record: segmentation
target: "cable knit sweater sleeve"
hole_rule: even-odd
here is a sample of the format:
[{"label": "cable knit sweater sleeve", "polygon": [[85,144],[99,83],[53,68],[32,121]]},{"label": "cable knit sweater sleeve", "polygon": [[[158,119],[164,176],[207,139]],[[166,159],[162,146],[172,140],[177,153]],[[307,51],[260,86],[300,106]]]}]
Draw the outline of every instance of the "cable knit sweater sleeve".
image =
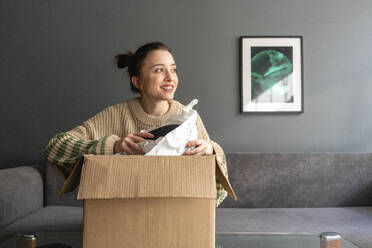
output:
[{"label": "cable knit sweater sleeve", "polygon": [[[213,148],[214,152],[216,156],[216,161],[224,170],[223,172],[226,177],[228,176],[227,169],[226,160],[225,155],[221,147],[215,142],[210,140],[210,138],[201,119],[199,115],[198,114],[197,119],[198,137],[207,141],[210,142]],[[217,195],[216,207],[218,207],[227,196],[227,193],[218,179],[216,179]]]},{"label": "cable knit sweater sleeve", "polygon": [[112,120],[113,108],[110,106],[73,129],[67,132],[62,132],[55,135],[49,142],[45,148],[45,158],[49,163],[57,172],[61,176],[66,179],[76,164],[80,162],[84,154],[113,154],[113,148],[116,141],[121,139],[116,134],[101,135],[107,132],[107,128],[109,125],[108,120]]}]

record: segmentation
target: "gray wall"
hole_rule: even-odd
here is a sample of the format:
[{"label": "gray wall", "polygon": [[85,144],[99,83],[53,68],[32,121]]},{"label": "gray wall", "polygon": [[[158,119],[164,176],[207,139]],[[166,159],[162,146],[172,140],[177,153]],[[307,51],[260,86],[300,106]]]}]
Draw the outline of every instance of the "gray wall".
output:
[{"label": "gray wall", "polygon": [[[231,1],[216,0],[160,1],[127,0],[97,1],[58,1],[52,0],[34,1],[0,0],[0,25],[1,141],[0,146],[1,168],[16,166],[28,163],[44,163],[43,150],[50,138],[57,133],[71,129],[109,105],[116,104],[134,96],[130,91],[127,71],[118,71],[113,64],[113,58],[116,53],[134,50],[148,41],[163,41],[173,49],[176,62],[178,66],[180,83],[176,98],[184,104],[196,97],[200,100],[197,109],[202,117],[211,137],[222,145],[226,152],[321,152],[325,151],[360,152],[372,150],[371,85],[372,57],[372,16],[372,1],[271,0]],[[302,35],[304,47],[304,113],[297,115],[243,115],[239,113],[239,37],[250,35]]]}]

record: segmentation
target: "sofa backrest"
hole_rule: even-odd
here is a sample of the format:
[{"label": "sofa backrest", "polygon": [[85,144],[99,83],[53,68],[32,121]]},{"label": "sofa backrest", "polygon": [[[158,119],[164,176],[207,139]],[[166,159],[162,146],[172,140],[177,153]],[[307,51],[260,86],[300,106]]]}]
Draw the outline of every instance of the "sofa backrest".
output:
[{"label": "sofa backrest", "polygon": [[367,153],[227,153],[226,158],[230,181],[239,201],[235,201],[228,196],[220,207],[231,208],[281,208],[316,207],[372,206],[372,153]]},{"label": "sofa backrest", "polygon": [[[372,206],[372,153],[226,153],[227,163],[230,181],[239,201],[235,201],[228,196],[219,207],[232,208],[268,208],[323,207],[358,206]],[[62,187],[64,180],[48,165],[46,171],[45,198],[45,205],[58,205],[83,206],[83,202],[76,199],[78,187],[74,192],[65,194],[59,199],[55,198]]]},{"label": "sofa backrest", "polygon": [[43,181],[41,173],[37,168],[39,166],[29,165],[22,166],[0,170],[0,229],[23,217],[24,216],[33,212],[43,207]]}]

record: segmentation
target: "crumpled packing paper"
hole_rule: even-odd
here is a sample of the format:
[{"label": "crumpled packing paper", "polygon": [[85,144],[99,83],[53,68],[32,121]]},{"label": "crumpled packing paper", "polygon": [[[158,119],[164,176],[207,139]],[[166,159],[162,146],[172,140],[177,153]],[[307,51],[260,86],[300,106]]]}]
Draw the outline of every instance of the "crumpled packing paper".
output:
[{"label": "crumpled packing paper", "polygon": [[[179,126],[164,136],[159,138],[155,140],[148,140],[144,142],[137,143],[140,147],[145,153],[145,155],[180,155],[187,150],[193,149],[194,147],[185,148],[186,142],[197,139],[198,135],[198,132],[196,124],[197,116],[197,111],[192,109],[194,105],[198,104],[198,99],[193,99],[189,104],[184,107],[182,114],[173,115],[165,122],[164,126],[174,124],[179,124]],[[141,132],[149,132],[160,127],[155,127],[148,130],[141,130]],[[126,154],[125,152],[115,154]]]}]

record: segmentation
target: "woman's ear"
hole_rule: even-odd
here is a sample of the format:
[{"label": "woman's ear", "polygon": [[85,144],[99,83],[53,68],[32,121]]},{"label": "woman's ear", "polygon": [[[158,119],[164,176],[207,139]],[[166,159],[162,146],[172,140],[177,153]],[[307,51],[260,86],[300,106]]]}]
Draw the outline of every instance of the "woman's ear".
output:
[{"label": "woman's ear", "polygon": [[135,76],[132,76],[131,79],[132,83],[136,89],[137,88],[139,90],[143,89],[142,88],[142,85],[140,84],[139,77]]}]

